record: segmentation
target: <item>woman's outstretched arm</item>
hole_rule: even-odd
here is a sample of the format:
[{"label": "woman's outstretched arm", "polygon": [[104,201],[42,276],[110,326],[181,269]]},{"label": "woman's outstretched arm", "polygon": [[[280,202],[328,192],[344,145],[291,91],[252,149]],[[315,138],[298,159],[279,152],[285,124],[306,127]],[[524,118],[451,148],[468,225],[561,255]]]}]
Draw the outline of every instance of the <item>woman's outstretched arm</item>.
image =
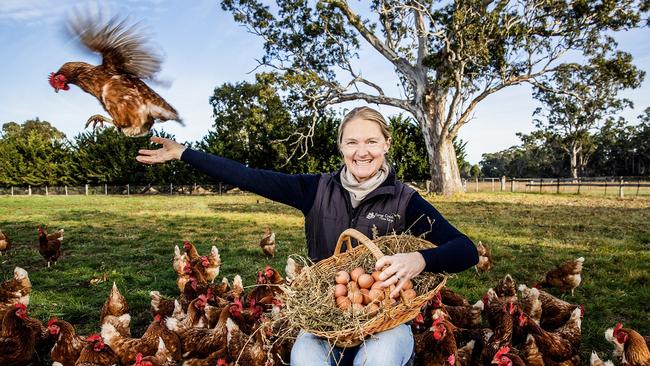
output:
[{"label": "woman's outstretched arm", "polygon": [[238,162],[218,156],[190,149],[174,141],[158,137],[152,137],[151,141],[162,145],[160,149],[152,150],[140,149],[136,160],[142,163],[149,164],[163,163],[172,160],[181,160],[189,164],[218,181],[239,187],[240,189],[255,193],[272,200],[289,205],[304,212],[310,208],[315,196],[317,184],[321,175],[305,174],[292,175],[268,170],[250,168]]}]

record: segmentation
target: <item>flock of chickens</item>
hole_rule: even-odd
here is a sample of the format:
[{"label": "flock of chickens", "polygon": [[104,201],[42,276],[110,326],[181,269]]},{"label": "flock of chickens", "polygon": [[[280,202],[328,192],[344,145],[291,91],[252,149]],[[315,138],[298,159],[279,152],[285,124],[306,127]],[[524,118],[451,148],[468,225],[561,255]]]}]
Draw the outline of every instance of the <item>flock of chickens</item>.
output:
[{"label": "flock of chickens", "polygon": [[[77,334],[73,325],[63,319],[52,318],[45,324],[26,315],[32,286],[26,271],[16,266],[13,278],[0,284],[0,315],[2,322],[0,333],[0,366],[41,364],[48,359],[56,366],[131,366],[185,366],[266,365],[287,364],[296,334],[283,316],[282,285],[290,285],[304,268],[288,257],[284,279],[278,270],[268,266],[257,274],[256,286],[245,292],[240,275],[236,275],[231,284],[226,277],[215,284],[222,261],[217,248],[213,246],[207,255],[201,256],[189,241],[184,241],[182,250],[176,245],[172,264],[179,293],[176,298],[165,298],[157,291],[150,291],[152,322],[139,338],[131,334],[129,306],[115,283],[100,312],[100,333],[83,336]],[[412,321],[416,352],[415,365],[440,366],[496,365],[501,366],[524,365],[578,365],[584,307],[557,298],[540,288],[552,286],[563,292],[571,292],[580,284],[583,257],[563,263],[546,274],[544,281],[530,288],[507,275],[486,292],[482,299],[473,305],[446,287],[423,308],[420,315]],[[615,347],[612,356],[618,363],[633,366],[650,366],[649,338],[619,324],[605,332],[606,339]],[[50,235],[39,226],[39,246],[45,259],[55,263],[61,252],[62,230]],[[493,265],[488,247],[479,242],[480,261],[476,271],[489,271]],[[275,248],[275,236],[269,228],[259,244],[266,256],[272,256]],[[11,245],[6,235],[0,232],[0,253]],[[609,365],[611,361],[603,362],[594,351],[590,360],[592,365]]]}]

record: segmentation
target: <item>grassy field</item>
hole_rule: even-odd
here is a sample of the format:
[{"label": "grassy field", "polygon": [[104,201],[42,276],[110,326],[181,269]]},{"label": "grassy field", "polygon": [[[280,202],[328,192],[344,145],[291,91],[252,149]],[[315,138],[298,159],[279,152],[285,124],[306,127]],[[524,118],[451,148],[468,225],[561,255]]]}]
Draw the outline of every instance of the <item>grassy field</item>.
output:
[{"label": "grassy field", "polygon": [[[64,196],[0,197],[0,227],[14,242],[14,248],[0,258],[0,280],[10,277],[15,266],[21,266],[29,272],[33,285],[30,314],[45,321],[56,315],[75,324],[83,334],[98,331],[99,310],[115,280],[132,308],[134,334],[138,334],[149,321],[149,290],[157,290],[172,297],[177,295],[171,261],[174,245],[181,245],[183,239],[191,240],[203,254],[214,244],[219,248],[223,263],[220,276],[242,275],[245,285],[253,285],[256,271],[268,263],[257,245],[265,226],[271,226],[276,233],[278,245],[276,257],[269,263],[282,271],[288,254],[305,254],[302,216],[299,211],[253,195],[193,197],[167,196]],[[565,300],[586,305],[586,313],[583,325],[583,364],[587,364],[591,350],[609,354],[611,347],[603,338],[603,331],[619,322],[650,336],[650,198],[623,199],[583,196],[498,193],[469,193],[454,197],[429,197],[430,201],[455,225],[475,241],[481,240],[492,247],[496,265],[493,271],[480,277],[471,269],[450,279],[449,286],[474,301],[506,273],[529,285],[541,279],[544,272],[563,260],[584,256],[583,282],[573,295],[562,296]],[[56,266],[49,268],[38,252],[37,229],[38,224],[47,224],[50,229],[65,228],[64,253]],[[90,285],[92,279],[108,279],[96,285]]]}]

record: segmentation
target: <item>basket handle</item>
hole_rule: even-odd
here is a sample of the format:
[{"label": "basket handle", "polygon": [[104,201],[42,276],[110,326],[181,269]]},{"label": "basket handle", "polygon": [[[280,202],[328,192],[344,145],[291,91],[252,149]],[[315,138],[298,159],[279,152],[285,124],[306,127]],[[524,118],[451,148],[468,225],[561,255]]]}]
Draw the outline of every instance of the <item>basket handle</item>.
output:
[{"label": "basket handle", "polygon": [[338,256],[341,252],[343,242],[345,242],[347,251],[352,249],[351,237],[355,239],[366,246],[374,256],[377,260],[384,256],[380,249],[366,236],[362,233],[355,229],[350,228],[342,232],[335,247],[334,256]]}]

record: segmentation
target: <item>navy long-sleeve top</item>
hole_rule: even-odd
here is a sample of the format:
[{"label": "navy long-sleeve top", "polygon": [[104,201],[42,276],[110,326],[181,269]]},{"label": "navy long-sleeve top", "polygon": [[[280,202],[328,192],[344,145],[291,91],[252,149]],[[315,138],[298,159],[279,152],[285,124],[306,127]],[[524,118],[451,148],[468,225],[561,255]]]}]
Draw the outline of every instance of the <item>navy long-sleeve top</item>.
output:
[{"label": "navy long-sleeve top", "polygon": [[[249,168],[238,162],[225,158],[186,148],[180,159],[217,180],[260,195],[264,197],[290,206],[300,210],[305,216],[310,211],[316,196],[320,174],[287,174],[266,170]],[[419,195],[415,193],[408,203],[405,216],[406,227],[410,229],[411,234],[418,236],[424,234],[424,239],[436,244],[437,248],[420,251],[426,263],[425,271],[434,272],[446,272],[453,273],[462,271],[478,263],[478,254],[476,248],[469,238],[452,226],[432,205]]]}]

